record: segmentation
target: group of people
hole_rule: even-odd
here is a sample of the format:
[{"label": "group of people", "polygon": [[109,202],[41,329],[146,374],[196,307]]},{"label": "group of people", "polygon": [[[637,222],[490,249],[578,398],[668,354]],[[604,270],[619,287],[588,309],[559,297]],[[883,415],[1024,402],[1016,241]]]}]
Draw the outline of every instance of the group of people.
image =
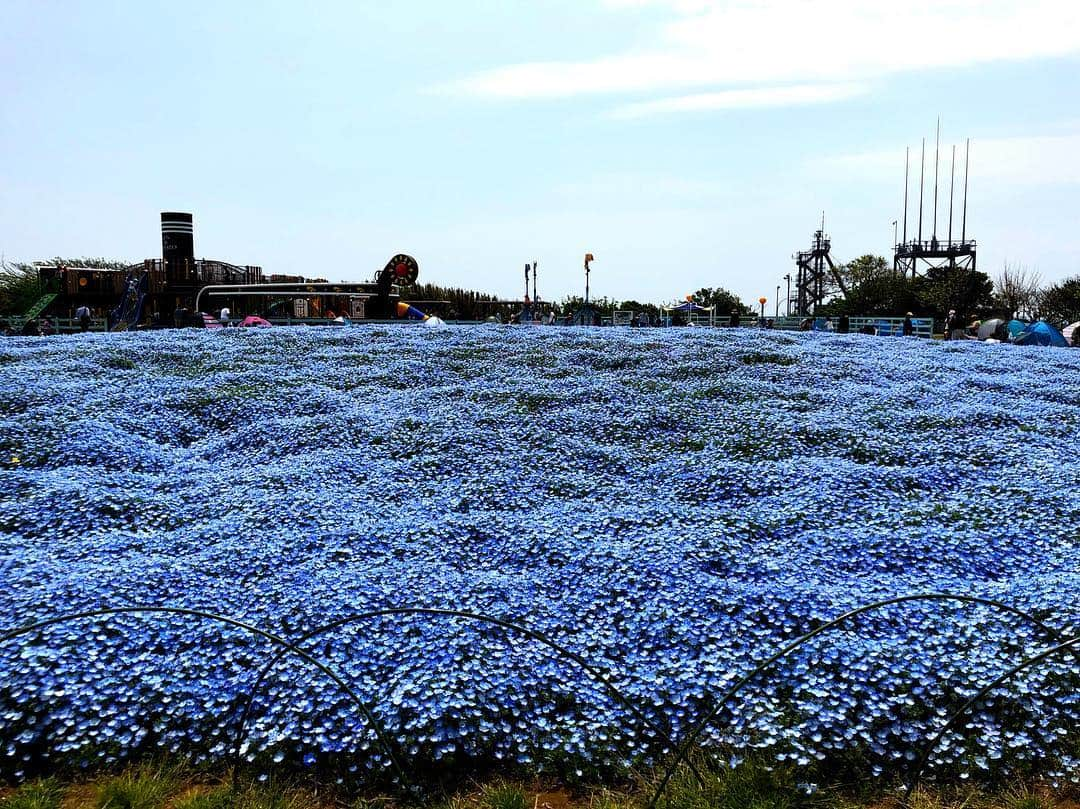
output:
[{"label": "group of people", "polygon": [[[809,317],[803,319],[800,323],[800,330],[805,331],[822,330],[835,330],[836,333],[845,334],[851,333],[851,320],[848,315],[844,314],[837,317],[834,329],[830,325],[828,319]],[[900,328],[901,335],[906,337],[917,336],[915,317],[912,312],[906,312]],[[878,335],[878,326],[872,323],[866,323],[858,328],[860,334]],[[773,321],[766,321],[766,328],[772,328]]]}]

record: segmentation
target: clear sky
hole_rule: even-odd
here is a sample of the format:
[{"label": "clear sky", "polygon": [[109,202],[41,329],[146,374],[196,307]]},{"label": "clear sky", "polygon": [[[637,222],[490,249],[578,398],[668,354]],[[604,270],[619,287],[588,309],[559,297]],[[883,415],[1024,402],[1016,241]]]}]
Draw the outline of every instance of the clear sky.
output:
[{"label": "clear sky", "polygon": [[[950,146],[972,137],[967,233],[978,241],[980,268],[994,275],[1005,261],[1026,264],[1049,281],[1080,273],[1080,4],[1072,0],[920,0],[888,4],[865,0],[546,0],[419,0],[155,2],[0,0],[0,250],[9,261],[82,255],[137,259],[160,256],[159,211],[194,212],[196,255],[335,280],[367,280],[396,251],[416,255],[424,281],[519,296],[524,262],[538,260],[540,296],[551,299],[583,291],[582,255],[594,252],[593,294],[669,302],[703,286],[725,286],[749,301],[774,296],[796,250],[807,248],[823,211],[838,261],[869,252],[891,256],[893,221],[902,217],[904,148],[933,140],[936,117],[943,121],[938,236],[946,236]],[[929,239],[931,207],[927,200],[923,234]]]}]

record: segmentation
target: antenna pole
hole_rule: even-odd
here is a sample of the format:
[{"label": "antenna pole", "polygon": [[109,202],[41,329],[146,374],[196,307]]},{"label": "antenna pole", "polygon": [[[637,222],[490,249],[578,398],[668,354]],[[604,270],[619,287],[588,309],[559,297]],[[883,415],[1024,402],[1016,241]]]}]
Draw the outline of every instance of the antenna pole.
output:
[{"label": "antenna pole", "polygon": [[950,201],[949,216],[948,239],[950,247],[952,243],[953,223],[954,186],[955,184],[955,157],[956,149],[955,144],[952,147],[952,153],[950,167],[950,172],[951,176],[950,183]]},{"label": "antenna pole", "polygon": [[940,130],[940,116],[937,121],[935,149],[934,186],[934,206],[932,239],[936,244],[936,230],[938,218],[938,186],[939,164]]},{"label": "antenna pole", "polygon": [[970,138],[966,139],[965,156],[965,164],[964,187],[962,225],[962,236],[961,241],[966,243],[966,216],[968,188],[968,174],[970,146]]},{"label": "antenna pole", "polygon": [[538,301],[536,281],[537,266],[537,262],[535,260],[532,265],[533,296],[533,301]]},{"label": "antenna pole", "polygon": [[909,147],[905,148],[905,180],[904,203],[903,228],[903,242],[907,243],[907,229],[908,207],[909,168]]},{"label": "antenna pole", "polygon": [[925,138],[922,138],[922,144],[921,157],[920,180],[919,213],[918,236],[918,241],[922,243],[923,203],[924,180],[925,170]]}]

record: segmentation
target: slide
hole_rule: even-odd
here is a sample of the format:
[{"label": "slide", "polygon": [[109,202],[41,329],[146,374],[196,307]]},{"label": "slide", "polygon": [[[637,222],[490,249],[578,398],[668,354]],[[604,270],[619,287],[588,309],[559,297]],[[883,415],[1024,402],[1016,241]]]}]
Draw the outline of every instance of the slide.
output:
[{"label": "slide", "polygon": [[397,304],[397,313],[399,318],[406,318],[420,321],[428,326],[437,326],[442,325],[443,321],[436,316],[429,316],[407,302],[399,301]]},{"label": "slide", "polygon": [[123,296],[119,304],[109,315],[109,331],[121,331],[136,328],[141,320],[144,302],[148,289],[149,275],[140,269],[129,272],[125,285]]}]

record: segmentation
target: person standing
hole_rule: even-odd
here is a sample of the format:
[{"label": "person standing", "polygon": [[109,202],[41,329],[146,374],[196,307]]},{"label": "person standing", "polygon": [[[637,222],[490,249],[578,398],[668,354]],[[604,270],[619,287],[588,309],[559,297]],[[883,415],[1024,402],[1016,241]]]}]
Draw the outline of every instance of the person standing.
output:
[{"label": "person standing", "polygon": [[950,309],[946,318],[944,326],[944,339],[948,340],[952,339],[952,332],[956,327],[957,318],[956,317],[956,309]]},{"label": "person standing", "polygon": [[220,310],[219,319],[222,327],[227,327],[230,325],[230,321],[231,313],[228,307],[224,307]]},{"label": "person standing", "polygon": [[912,312],[907,312],[903,322],[902,332],[903,336],[908,337],[914,335],[913,316]]},{"label": "person standing", "polygon": [[75,316],[79,323],[80,331],[85,333],[89,330],[91,323],[91,315],[89,307],[84,304],[77,308],[75,312]]}]

